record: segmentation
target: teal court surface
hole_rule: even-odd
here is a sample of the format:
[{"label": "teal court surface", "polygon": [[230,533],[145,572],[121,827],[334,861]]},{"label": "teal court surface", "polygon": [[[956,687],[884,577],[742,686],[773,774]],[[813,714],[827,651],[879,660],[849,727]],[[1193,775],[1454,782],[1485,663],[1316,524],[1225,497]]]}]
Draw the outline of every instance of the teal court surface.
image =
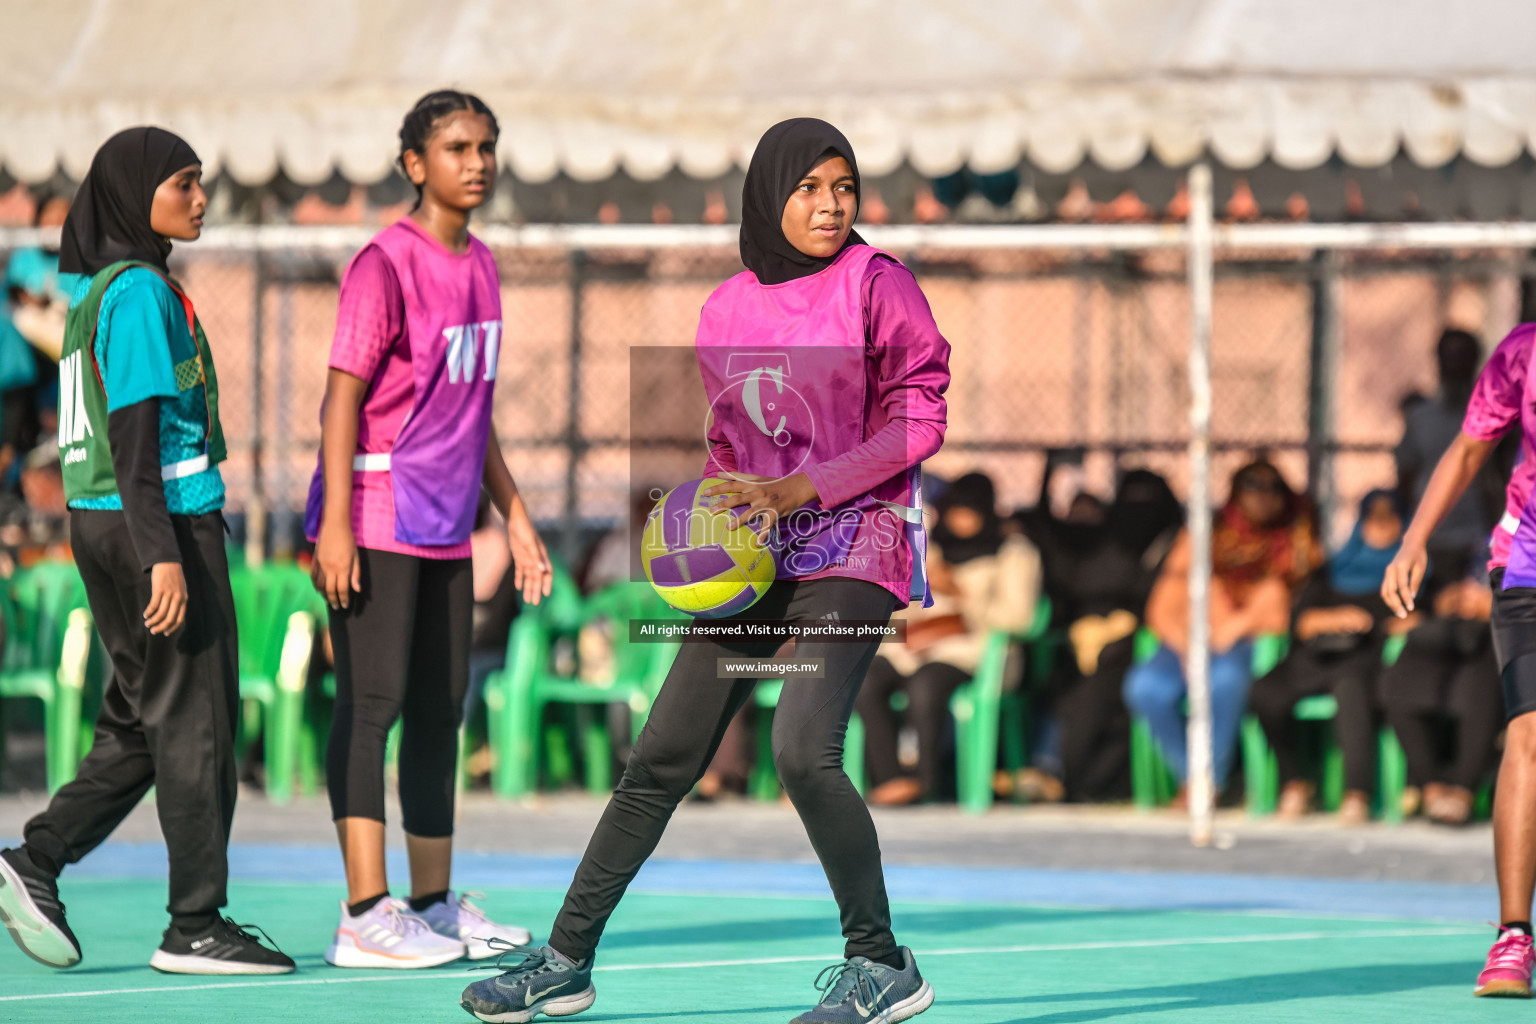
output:
[{"label": "teal court surface", "polygon": [[[1536,1007],[1525,1001],[1473,1000],[1470,990],[1493,932],[1480,923],[1494,905],[1487,886],[1218,875],[896,865],[888,869],[896,934],[914,950],[938,997],[924,1024],[1075,1024],[1079,1022],[1356,1022],[1536,1020]],[[301,965],[294,976],[244,979],[179,977],[157,974],[146,963],[164,928],[164,851],[155,843],[109,843],[64,876],[61,893],[85,951],[81,966],[55,973],[0,945],[0,1020],[172,1024],[185,1021],[419,1022],[471,1020],[457,1004],[462,986],[485,975],[458,964],[421,972],[349,971],[328,967],[321,956],[337,920],[341,873],[336,851],[316,846],[242,845],[234,848],[230,915],[260,925]],[[596,967],[597,1003],[578,1020],[782,1023],[814,1004],[816,971],[840,958],[841,942],[834,905],[818,866],[800,863],[660,860],[648,864],[610,924]],[[464,854],[455,865],[459,884],[486,892],[484,904],[495,918],[528,925],[543,940],[576,861],[570,857]],[[406,878],[404,859],[395,859],[391,877]]]}]

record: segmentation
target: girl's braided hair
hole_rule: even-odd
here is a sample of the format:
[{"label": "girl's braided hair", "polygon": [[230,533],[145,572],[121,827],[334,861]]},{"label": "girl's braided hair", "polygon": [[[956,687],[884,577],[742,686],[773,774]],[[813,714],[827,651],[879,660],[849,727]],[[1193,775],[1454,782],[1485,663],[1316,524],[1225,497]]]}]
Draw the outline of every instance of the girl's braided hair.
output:
[{"label": "girl's braided hair", "polygon": [[[493,137],[499,135],[499,124],[489,107],[478,96],[456,90],[444,89],[429,93],[422,97],[406,115],[399,130],[400,148],[397,164],[402,173],[406,173],[404,158],[406,152],[413,151],[425,156],[426,146],[440,119],[457,111],[468,111],[485,116],[489,121]],[[416,185],[418,205],[421,198],[422,186]]]}]

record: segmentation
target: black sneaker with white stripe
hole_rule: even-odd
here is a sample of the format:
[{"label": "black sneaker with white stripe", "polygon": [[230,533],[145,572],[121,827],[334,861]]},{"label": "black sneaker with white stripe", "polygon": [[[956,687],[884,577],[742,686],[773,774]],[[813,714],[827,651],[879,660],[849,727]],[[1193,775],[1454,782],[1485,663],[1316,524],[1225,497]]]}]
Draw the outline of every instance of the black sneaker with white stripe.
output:
[{"label": "black sneaker with white stripe", "polygon": [[[173,925],[166,930],[162,944],[150,959],[150,966],[165,973],[208,975],[260,975],[290,973],[295,967],[293,960],[275,948],[264,947],[258,938],[244,929],[256,926],[237,924],[219,915],[208,927],[188,932]],[[271,944],[271,939],[262,931],[262,937]]]},{"label": "black sneaker with white stripe", "polygon": [[40,963],[57,968],[70,968],[81,961],[80,947],[65,918],[64,905],[59,901],[56,877],[36,866],[23,849],[0,850],[0,918],[21,950]]}]

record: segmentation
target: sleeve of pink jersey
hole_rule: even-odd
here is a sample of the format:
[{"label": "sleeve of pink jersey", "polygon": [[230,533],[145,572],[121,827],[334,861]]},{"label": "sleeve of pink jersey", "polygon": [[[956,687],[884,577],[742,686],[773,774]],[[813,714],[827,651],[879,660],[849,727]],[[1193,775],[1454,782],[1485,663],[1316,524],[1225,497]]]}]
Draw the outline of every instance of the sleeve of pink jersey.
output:
[{"label": "sleeve of pink jersey", "polygon": [[913,275],[904,266],[881,257],[870,262],[864,283],[867,342],[876,367],[876,399],[888,415],[888,423],[860,445],[838,457],[805,470],[817,490],[823,507],[831,507],[859,496],[936,453],[943,442],[948,408],[944,396],[949,384],[949,344],[939,332],[927,302]]},{"label": "sleeve of pink jersey", "polygon": [[398,280],[385,255],[377,247],[370,245],[359,252],[346,270],[340,288],[336,327],[328,366],[366,381],[371,381],[391,349],[404,334],[404,301]]},{"label": "sleeve of pink jersey", "polygon": [[1463,422],[1463,433],[1476,440],[1491,441],[1499,439],[1519,420],[1535,331],[1528,325],[1521,325],[1500,343],[1479,374]]}]

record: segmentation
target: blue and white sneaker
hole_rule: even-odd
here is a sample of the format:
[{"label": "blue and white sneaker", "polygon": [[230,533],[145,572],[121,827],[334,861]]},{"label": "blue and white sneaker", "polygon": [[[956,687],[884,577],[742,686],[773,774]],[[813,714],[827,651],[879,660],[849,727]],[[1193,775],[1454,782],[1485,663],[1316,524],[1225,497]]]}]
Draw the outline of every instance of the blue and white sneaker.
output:
[{"label": "blue and white sneaker", "polygon": [[[500,953],[493,968],[502,972],[497,976],[474,983],[465,989],[461,998],[461,1006],[480,1021],[525,1024],[541,1013],[552,1017],[573,1015],[590,1007],[595,1000],[595,989],[591,982],[591,957],[577,967],[562,958],[549,946],[537,947],[510,944],[498,939],[491,939],[491,947]],[[508,967],[501,961],[510,956],[522,957],[521,961]]]},{"label": "blue and white sneaker", "polygon": [[472,960],[486,959],[496,954],[497,949],[490,944],[492,939],[500,940],[503,947],[528,945],[532,937],[528,930],[519,926],[499,924],[488,919],[486,915],[472,900],[484,898],[482,893],[458,894],[450,890],[446,899],[416,913],[434,932],[460,941],[464,944],[468,958]]},{"label": "blue and white sneaker", "polygon": [[795,1018],[790,1024],[895,1024],[917,1015],[932,1006],[934,991],[917,970],[910,948],[900,946],[904,966],[900,971],[858,956],[827,968],[818,974],[815,984],[824,994],[817,1006]]}]

